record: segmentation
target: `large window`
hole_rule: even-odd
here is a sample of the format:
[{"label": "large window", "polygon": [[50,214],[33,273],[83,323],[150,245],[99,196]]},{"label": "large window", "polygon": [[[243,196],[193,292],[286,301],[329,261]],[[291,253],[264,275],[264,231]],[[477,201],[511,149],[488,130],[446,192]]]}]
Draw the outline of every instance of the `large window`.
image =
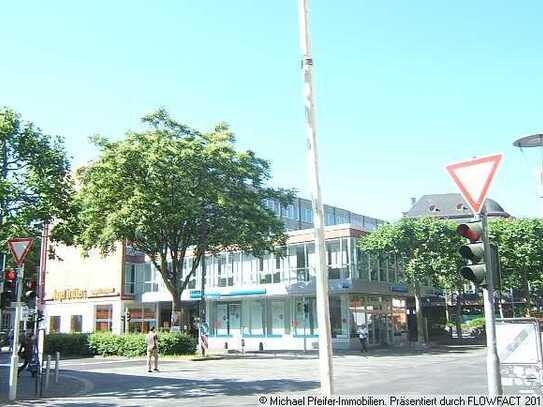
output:
[{"label": "large window", "polygon": [[212,303],[210,310],[210,317],[212,333],[218,336],[229,336],[233,335],[235,331],[239,332],[241,325],[241,303]]},{"label": "large window", "polygon": [[61,328],[61,317],[59,316],[50,316],[49,321],[49,332],[52,333],[59,333]]},{"label": "large window", "polygon": [[70,328],[70,332],[73,333],[81,333],[82,331],[82,315],[72,315],[71,317]]},{"label": "large window", "polygon": [[249,300],[243,302],[243,308],[242,312],[243,316],[243,335],[254,336],[258,335],[259,336],[264,335],[265,305],[263,300]]},{"label": "large window", "polygon": [[348,338],[349,332],[348,333],[349,328],[348,324],[347,305],[343,306],[344,302],[341,297],[337,296],[330,296],[330,312],[331,334],[333,338]]},{"label": "large window", "polygon": [[283,300],[271,300],[270,303],[270,317],[269,321],[270,321],[268,330],[270,335],[283,335],[289,333],[289,322],[287,306],[287,302]]},{"label": "large window", "polygon": [[299,245],[292,245],[288,247],[288,256],[289,276],[297,281],[309,281],[309,271],[308,267],[307,254],[305,249],[305,245],[301,244]]},{"label": "large window", "polygon": [[156,312],[154,307],[138,307],[136,308],[130,308],[128,311],[130,315],[129,328],[129,332],[148,332],[151,326],[156,326]]},{"label": "large window", "polygon": [[95,331],[111,331],[112,327],[112,305],[97,305],[95,309]]}]

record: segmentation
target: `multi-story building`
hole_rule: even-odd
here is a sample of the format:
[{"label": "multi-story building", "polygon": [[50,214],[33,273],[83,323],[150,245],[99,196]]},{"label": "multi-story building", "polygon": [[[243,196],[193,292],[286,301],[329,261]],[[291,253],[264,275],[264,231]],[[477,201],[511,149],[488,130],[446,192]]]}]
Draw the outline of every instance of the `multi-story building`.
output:
[{"label": "multi-story building", "polygon": [[[309,349],[317,346],[318,328],[315,299],[315,256],[311,204],[309,200],[297,198],[293,204],[282,208],[277,201],[269,200],[263,203],[284,220],[289,240],[279,255],[269,254],[258,258],[244,252],[227,252],[205,256],[206,277],[204,295],[206,305],[210,348],[240,348],[242,338],[247,349]],[[46,314],[49,332],[85,332],[106,330],[120,333],[124,330],[146,332],[151,325],[169,330],[171,315],[171,297],[159,274],[145,257],[120,244],[116,254],[102,259],[96,252],[82,258],[77,248],[57,247],[57,253],[62,260],[49,262],[46,280]],[[330,317],[334,347],[340,348],[357,347],[356,327],[367,324],[370,333],[369,344],[395,343],[406,339],[406,301],[410,296],[408,288],[401,283],[402,263],[393,256],[372,256],[359,250],[356,243],[361,236],[375,229],[383,221],[325,205],[325,232],[330,292]],[[182,295],[184,307],[184,329],[192,331],[201,301],[202,274],[199,269]],[[187,258],[184,264],[186,274],[192,267],[192,258]],[[122,315],[130,313],[130,322],[123,326]]]}]

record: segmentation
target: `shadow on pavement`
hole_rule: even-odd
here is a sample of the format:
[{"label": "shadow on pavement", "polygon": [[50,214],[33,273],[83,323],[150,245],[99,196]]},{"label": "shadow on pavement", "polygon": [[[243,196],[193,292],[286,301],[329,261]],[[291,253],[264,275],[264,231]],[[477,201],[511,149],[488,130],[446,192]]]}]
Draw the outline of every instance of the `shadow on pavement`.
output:
[{"label": "shadow on pavement", "polygon": [[247,381],[242,381],[231,379],[221,379],[213,378],[205,380],[174,378],[165,377],[152,374],[144,376],[98,372],[70,371],[70,374],[94,383],[94,388],[84,394],[80,394],[79,397],[89,398],[98,397],[129,399],[140,399],[153,398],[157,399],[209,397],[214,396],[235,396],[252,395],[261,393],[292,392],[304,391],[318,388],[320,385],[318,381],[308,380],[274,379]]}]

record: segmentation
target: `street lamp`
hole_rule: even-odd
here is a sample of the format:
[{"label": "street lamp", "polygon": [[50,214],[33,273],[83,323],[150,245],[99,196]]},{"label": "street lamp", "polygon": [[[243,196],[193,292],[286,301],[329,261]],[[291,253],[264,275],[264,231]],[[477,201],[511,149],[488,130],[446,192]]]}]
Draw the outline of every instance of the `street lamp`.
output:
[{"label": "street lamp", "polygon": [[529,135],[518,139],[513,142],[513,146],[517,147],[523,152],[523,148],[540,148],[541,160],[540,166],[537,171],[538,176],[538,180],[539,192],[538,194],[539,198],[543,198],[543,133],[537,133],[535,134]]}]

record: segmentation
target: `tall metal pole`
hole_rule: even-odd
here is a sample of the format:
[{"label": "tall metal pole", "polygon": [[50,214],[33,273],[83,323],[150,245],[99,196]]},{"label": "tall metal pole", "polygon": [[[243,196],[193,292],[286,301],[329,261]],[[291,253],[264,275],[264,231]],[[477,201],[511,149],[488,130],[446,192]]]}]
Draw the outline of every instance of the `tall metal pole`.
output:
[{"label": "tall metal pole", "polygon": [[10,367],[9,392],[9,400],[11,401],[15,400],[17,395],[18,363],[19,332],[19,328],[21,317],[21,298],[24,270],[24,266],[22,266],[17,268],[16,307],[14,327],[13,326],[14,331],[13,346]]},{"label": "tall metal pole", "polygon": [[314,222],[316,266],[316,300],[319,334],[319,353],[321,384],[321,393],[328,395],[333,394],[333,379],[331,333],[329,314],[328,279],[328,274],[325,250],[323,214],[323,208],[321,198],[318,157],[315,121],[315,106],[313,93],[312,72],[313,62],[310,45],[308,15],[308,0],[299,0],[300,39],[302,54],[302,67],[304,86],[304,95],[306,124],[308,143],[308,161]]},{"label": "tall metal pole", "polygon": [[487,216],[486,209],[484,206],[480,216],[483,232],[484,255],[487,273],[487,288],[483,290],[484,302],[485,320],[487,343],[487,372],[488,392],[490,396],[502,395],[502,391],[500,365],[496,343],[495,315],[494,308],[494,279],[491,249],[489,241],[487,225]]}]

